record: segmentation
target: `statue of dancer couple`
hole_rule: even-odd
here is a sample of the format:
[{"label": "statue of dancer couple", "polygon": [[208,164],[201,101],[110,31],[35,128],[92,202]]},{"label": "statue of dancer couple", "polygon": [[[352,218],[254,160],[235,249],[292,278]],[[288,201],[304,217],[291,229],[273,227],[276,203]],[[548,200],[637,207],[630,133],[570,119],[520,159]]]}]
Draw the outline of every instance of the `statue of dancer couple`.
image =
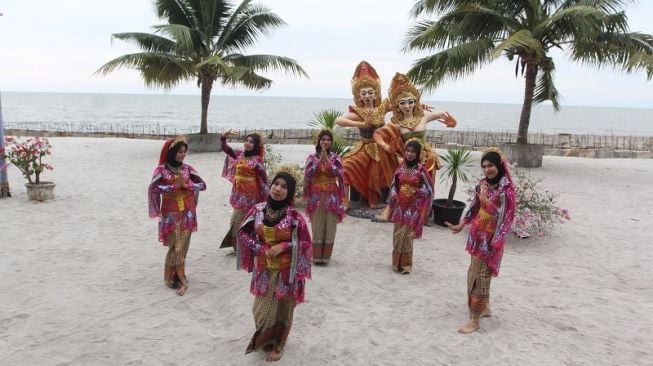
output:
[{"label": "statue of dancer couple", "polygon": [[[426,139],[426,124],[432,121],[438,121],[450,128],[455,127],[457,122],[447,111],[434,111],[420,102],[421,94],[404,74],[398,73],[393,77],[389,90],[388,99],[382,99],[380,79],[375,69],[367,61],[362,61],[357,66],[351,81],[352,92],[355,104],[343,116],[336,118],[338,126],[359,128],[360,140],[348,153],[343,156],[345,193],[345,208],[350,209],[350,186],[354,188],[367,202],[369,207],[373,209],[378,208],[382,202],[383,192],[390,186],[393,176],[403,157],[406,141],[415,137],[423,142],[423,151],[420,155],[422,162],[435,182],[435,173],[439,166],[437,155]],[[375,217],[375,221],[388,221],[388,213],[386,209],[381,215]],[[387,112],[392,112],[390,123],[385,124],[384,117]]]}]

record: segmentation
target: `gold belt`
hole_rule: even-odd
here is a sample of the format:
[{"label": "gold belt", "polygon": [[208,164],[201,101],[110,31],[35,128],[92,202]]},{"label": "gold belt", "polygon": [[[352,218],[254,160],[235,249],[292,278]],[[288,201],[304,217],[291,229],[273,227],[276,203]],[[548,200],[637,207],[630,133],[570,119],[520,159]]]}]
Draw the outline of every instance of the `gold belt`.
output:
[{"label": "gold belt", "polygon": [[239,182],[250,182],[255,181],[255,177],[247,175],[236,175],[236,181]]},{"label": "gold belt", "polygon": [[495,217],[483,209],[480,209],[478,214],[481,219],[485,221],[493,220],[494,218]]},{"label": "gold belt", "polygon": [[178,208],[179,211],[183,211],[185,209],[185,205],[184,201],[185,197],[187,197],[189,193],[188,192],[178,191],[180,192],[164,193],[164,197],[168,199],[171,199],[176,200]]},{"label": "gold belt", "polygon": [[400,188],[400,194],[407,196],[411,196],[414,195],[415,191],[415,188],[409,185],[402,185]]}]

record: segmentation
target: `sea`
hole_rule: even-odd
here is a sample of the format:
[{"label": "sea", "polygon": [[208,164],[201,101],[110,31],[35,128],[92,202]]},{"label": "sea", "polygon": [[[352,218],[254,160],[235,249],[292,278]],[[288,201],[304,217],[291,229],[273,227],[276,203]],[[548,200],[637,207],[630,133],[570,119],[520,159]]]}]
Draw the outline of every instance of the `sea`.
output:
[{"label": "sea", "polygon": [[[6,128],[25,128],[29,126],[47,130],[67,129],[72,130],[107,130],[116,131],[128,129],[138,132],[142,128],[144,132],[190,133],[199,131],[200,119],[200,95],[148,94],[51,93],[33,92],[1,92],[2,113]],[[211,133],[229,128],[244,129],[298,129],[311,128],[309,123],[315,120],[315,113],[327,109],[345,111],[352,102],[350,98],[326,98],[212,95],[208,113],[208,125]],[[561,111],[555,113],[550,105],[538,105],[533,107],[529,132],[610,135],[636,135],[653,136],[653,109],[569,106],[563,105]],[[422,101],[437,110],[448,110],[458,121],[457,130],[504,131],[516,131],[522,106],[517,104],[476,103],[441,101]],[[430,123],[428,129],[445,129],[444,124]]]}]

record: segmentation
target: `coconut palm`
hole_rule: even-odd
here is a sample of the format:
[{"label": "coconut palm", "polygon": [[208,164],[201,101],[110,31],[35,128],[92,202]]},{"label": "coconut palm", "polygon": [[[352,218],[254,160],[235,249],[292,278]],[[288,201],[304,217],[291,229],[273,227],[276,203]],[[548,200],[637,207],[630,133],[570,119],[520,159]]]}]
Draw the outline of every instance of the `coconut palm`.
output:
[{"label": "coconut palm", "polygon": [[[334,139],[332,142],[331,151],[341,156],[348,152],[352,147],[340,136],[335,132],[336,126],[335,120],[343,114],[342,112],[336,109],[324,109],[314,114],[314,120],[308,123],[310,126],[327,129],[333,133]],[[317,137],[319,131],[316,131],[314,135]]]},{"label": "coconut palm", "polygon": [[155,6],[158,16],[167,23],[153,26],[154,33],[114,33],[111,38],[133,43],[141,48],[142,52],[124,55],[107,62],[96,73],[105,75],[121,67],[138,69],[147,87],[161,87],[167,90],[186,80],[194,79],[201,88],[201,124],[200,133],[208,133],[207,114],[212,87],[215,81],[230,87],[242,86],[256,90],[270,88],[272,81],[258,73],[273,70],[279,70],[293,75],[308,76],[293,58],[264,54],[244,55],[247,48],[255,45],[261,35],[269,34],[273,30],[285,25],[284,21],[267,7],[245,0],[237,6],[228,1],[218,0],[155,0]]},{"label": "coconut palm", "polygon": [[649,81],[653,76],[653,35],[630,32],[623,8],[633,0],[487,0],[479,1],[463,0],[418,0],[411,10],[412,17],[439,15],[437,21],[421,20],[409,30],[404,50],[439,51],[434,54],[416,60],[408,74],[414,81],[429,90],[436,88],[446,78],[454,80],[468,75],[503,55],[515,62],[515,75],[522,74],[525,79],[525,90],[517,140],[517,144],[526,144],[532,104],[551,101],[554,110],[559,111],[559,95],[554,83],[555,64],[550,54],[553,49],[563,50],[572,61],[602,67],[613,67],[628,73],[645,69]]}]

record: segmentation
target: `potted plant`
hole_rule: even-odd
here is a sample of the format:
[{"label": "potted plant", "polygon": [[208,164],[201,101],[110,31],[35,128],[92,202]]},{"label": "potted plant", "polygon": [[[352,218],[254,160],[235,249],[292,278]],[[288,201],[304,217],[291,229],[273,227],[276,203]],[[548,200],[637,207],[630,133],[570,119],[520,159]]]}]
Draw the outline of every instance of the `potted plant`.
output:
[{"label": "potted plant", "polygon": [[6,151],[5,153],[10,162],[18,168],[27,179],[26,187],[29,200],[43,201],[54,198],[54,190],[55,184],[51,182],[45,182],[40,180],[40,176],[43,171],[54,169],[51,165],[42,162],[43,157],[51,154],[51,146],[47,138],[31,137],[22,142],[11,136],[5,138]]},{"label": "potted plant", "polygon": [[447,199],[434,199],[432,206],[434,214],[434,222],[439,225],[446,226],[445,221],[455,225],[459,223],[461,216],[466,206],[465,202],[454,200],[454,197],[459,179],[464,185],[470,182],[468,169],[472,166],[471,161],[472,157],[469,149],[460,147],[460,148],[449,149],[446,154],[440,157],[444,164],[444,168],[440,176],[440,180],[444,182],[451,181],[451,185]]}]

